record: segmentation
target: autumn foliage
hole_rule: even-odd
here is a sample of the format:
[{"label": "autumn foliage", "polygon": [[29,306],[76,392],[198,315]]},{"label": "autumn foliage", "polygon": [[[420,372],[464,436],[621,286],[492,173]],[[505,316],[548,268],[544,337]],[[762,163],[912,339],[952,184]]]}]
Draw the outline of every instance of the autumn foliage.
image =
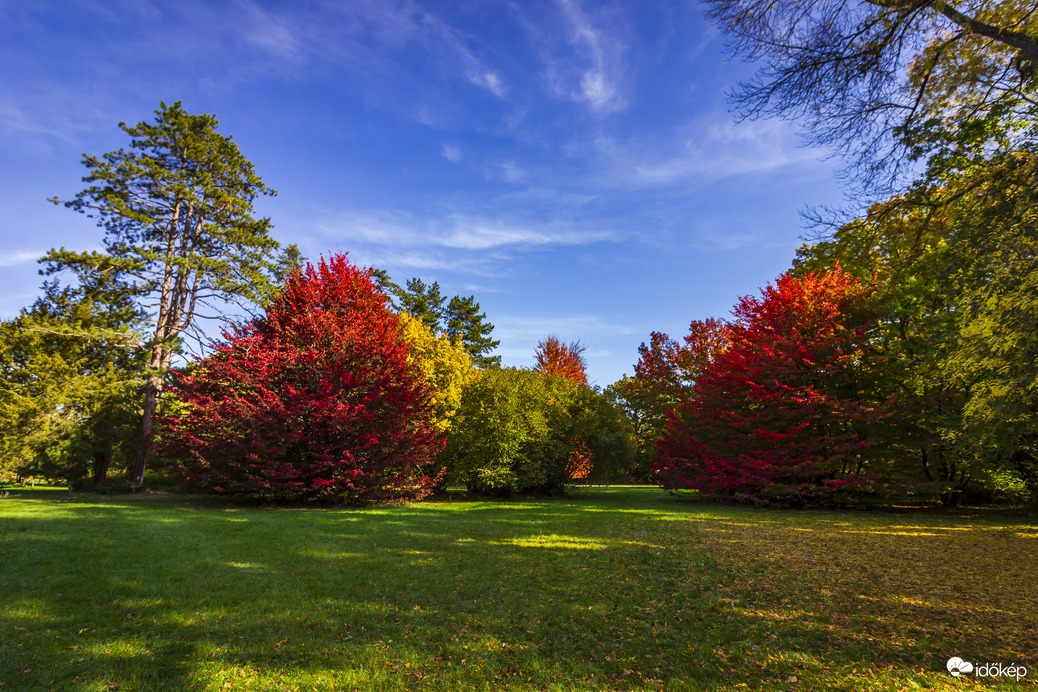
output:
[{"label": "autumn foliage", "polygon": [[561,377],[582,384],[587,384],[586,365],[583,355],[587,347],[578,341],[567,344],[562,343],[555,335],[550,335],[544,340],[539,342],[535,354],[536,362],[535,369],[545,375]]},{"label": "autumn foliage", "polygon": [[163,455],[174,460],[184,484],[207,491],[275,498],[356,502],[423,497],[433,485],[439,470],[432,464],[443,443],[429,389],[419,370],[407,362],[411,348],[368,273],[350,264],[345,255],[336,255],[291,277],[284,291],[259,319],[225,332],[225,342],[189,374],[179,378],[175,388],[182,412],[166,420]]},{"label": "autumn foliage", "polygon": [[793,505],[833,502],[868,487],[868,453],[880,424],[887,417],[891,402],[869,393],[863,363],[868,359],[866,298],[870,289],[852,275],[837,269],[800,278],[786,274],[764,290],[762,297],[743,297],[735,308],[726,348],[706,364],[685,400],[674,410],[658,445],[657,476],[667,487],[686,487],[737,500]]},{"label": "autumn foliage", "polygon": [[634,377],[626,377],[614,386],[614,393],[623,403],[634,423],[639,459],[639,474],[643,476],[656,453],[656,444],[666,426],[670,414],[679,403],[687,399],[693,385],[707,365],[728,346],[728,323],[713,318],[703,320],[692,320],[688,333],[681,342],[662,332],[651,332],[649,344],[642,343],[639,348],[639,360],[634,366]]}]

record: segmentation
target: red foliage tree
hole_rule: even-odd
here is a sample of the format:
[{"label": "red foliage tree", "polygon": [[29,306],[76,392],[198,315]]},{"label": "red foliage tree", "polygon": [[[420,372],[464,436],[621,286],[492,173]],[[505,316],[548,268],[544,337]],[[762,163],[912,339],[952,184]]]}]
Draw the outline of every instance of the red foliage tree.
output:
[{"label": "red foliage tree", "polygon": [[649,345],[642,343],[639,348],[639,360],[634,366],[634,377],[644,394],[642,398],[646,408],[644,415],[646,422],[658,433],[665,425],[669,414],[678,403],[687,399],[692,387],[706,367],[710,363],[727,348],[729,327],[727,323],[713,317],[706,320],[693,320],[682,343],[661,332],[651,332]]},{"label": "red foliage tree", "polygon": [[429,470],[444,441],[434,427],[430,391],[418,371],[407,365],[409,347],[397,326],[397,319],[367,273],[350,264],[345,255],[336,255],[293,276],[263,317],[224,333],[226,341],[188,375],[180,377],[174,389],[181,411],[165,420],[163,455],[174,460],[184,484],[207,491],[275,498],[359,502],[423,497],[435,484]]},{"label": "red foliage tree", "polygon": [[587,384],[586,365],[583,355],[587,348],[578,341],[564,344],[554,335],[550,335],[538,344],[535,355],[536,361],[535,370],[549,376],[558,376],[582,384]]},{"label": "red foliage tree", "polygon": [[870,290],[857,277],[837,269],[800,278],[785,275],[764,290],[762,298],[743,297],[734,310],[735,320],[728,333],[728,347],[706,365],[691,389],[690,397],[675,409],[659,442],[655,471],[663,486],[686,487],[739,500],[785,504],[827,503],[867,486],[866,465],[878,424],[887,416],[891,403],[871,391],[863,365],[868,359],[866,298]]}]

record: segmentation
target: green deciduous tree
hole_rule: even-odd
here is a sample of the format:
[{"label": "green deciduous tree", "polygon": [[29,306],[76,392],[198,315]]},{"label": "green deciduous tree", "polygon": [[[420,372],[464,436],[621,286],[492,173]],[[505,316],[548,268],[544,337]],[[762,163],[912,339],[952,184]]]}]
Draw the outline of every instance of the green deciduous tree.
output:
[{"label": "green deciduous tree", "polygon": [[259,195],[272,194],[231,139],[217,132],[218,121],[211,115],[189,115],[178,102],[170,106],[161,103],[154,122],[120,126],[131,138],[130,148],[82,159],[89,173],[82,179],[89,185],[64,205],[95,219],[105,231],[102,252],[51,251],[44,257],[49,273],[69,268],[81,273],[93,272],[122,282],[149,316],[147,343],[149,375],[145,383],[140,447],[131,469],[132,480],[139,485],[143,482],[154,417],[166,373],[185,336],[197,330],[199,317],[221,316],[230,303],[245,307],[269,300],[278,280],[299,253],[277,260],[278,243],[270,236],[270,220],[254,217],[253,202]]},{"label": "green deciduous tree", "polygon": [[874,276],[877,289],[870,300],[878,318],[874,344],[883,356],[881,369],[888,388],[917,403],[899,412],[900,459],[913,459],[916,471],[900,470],[909,477],[931,481],[949,501],[975,488],[1004,492],[1036,492],[1034,430],[1038,420],[1038,399],[1035,395],[1034,317],[1038,310],[1038,277],[1035,185],[1038,180],[1038,159],[1028,146],[1014,152],[996,153],[989,157],[952,157],[932,163],[929,176],[903,195],[872,207],[864,218],[842,225],[830,239],[799,250],[795,272],[814,272],[838,261],[856,273]]},{"label": "green deciduous tree", "polygon": [[443,456],[451,479],[465,484],[473,491],[502,495],[518,492],[558,493],[562,491],[573,470],[570,463],[575,453],[590,464],[588,478],[612,480],[625,474],[634,459],[629,429],[620,411],[605,397],[591,388],[560,377],[547,377],[533,370],[510,368],[482,370],[477,380],[465,389]]}]

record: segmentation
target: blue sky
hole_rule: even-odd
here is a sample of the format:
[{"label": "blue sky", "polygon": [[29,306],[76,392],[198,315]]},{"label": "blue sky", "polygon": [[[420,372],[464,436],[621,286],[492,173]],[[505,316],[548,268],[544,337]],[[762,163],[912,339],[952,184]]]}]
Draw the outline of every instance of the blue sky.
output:
[{"label": "blue sky", "polygon": [[187,111],[213,113],[278,196],[262,200],[257,211],[273,220],[278,241],[298,244],[307,257],[347,250],[355,263],[384,268],[400,283],[410,276],[439,282],[445,294],[474,294],[494,325],[505,365],[532,365],[535,344],[549,334],[586,343],[589,378],[604,387],[632,369],[638,346],[654,330],[681,336],[692,319],[727,315],[738,296],[755,292],[787,268],[803,232],[798,212],[806,205],[840,204],[842,197],[824,152],[801,147],[794,126],[776,119],[735,124],[724,94],[753,69],[729,58],[722,39],[693,2],[408,2],[353,0],[349,2],[153,2],[129,0],[61,2],[0,0],[0,317],[10,317],[34,299],[40,283],[35,260],[50,247],[97,248],[102,232],[76,213],[47,203],[49,197],[71,198],[82,186],[81,154],[100,154],[128,143],[116,123],[150,120],[160,101],[182,101]]}]

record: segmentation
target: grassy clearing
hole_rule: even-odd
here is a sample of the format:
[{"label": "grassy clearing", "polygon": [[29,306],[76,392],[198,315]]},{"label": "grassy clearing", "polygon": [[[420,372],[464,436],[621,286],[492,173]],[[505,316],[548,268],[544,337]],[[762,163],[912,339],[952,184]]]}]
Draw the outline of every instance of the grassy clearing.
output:
[{"label": "grassy clearing", "polygon": [[1023,663],[1038,680],[1038,527],[1033,520],[916,514],[763,511],[698,504],[648,488],[589,489],[568,500],[507,502],[447,501],[362,510],[241,508],[182,499],[102,498],[55,492],[13,492],[0,505],[0,688],[111,690],[205,689],[306,690],[373,689],[878,689],[1018,687],[1005,682],[950,678],[943,665],[952,654],[976,662]]}]

